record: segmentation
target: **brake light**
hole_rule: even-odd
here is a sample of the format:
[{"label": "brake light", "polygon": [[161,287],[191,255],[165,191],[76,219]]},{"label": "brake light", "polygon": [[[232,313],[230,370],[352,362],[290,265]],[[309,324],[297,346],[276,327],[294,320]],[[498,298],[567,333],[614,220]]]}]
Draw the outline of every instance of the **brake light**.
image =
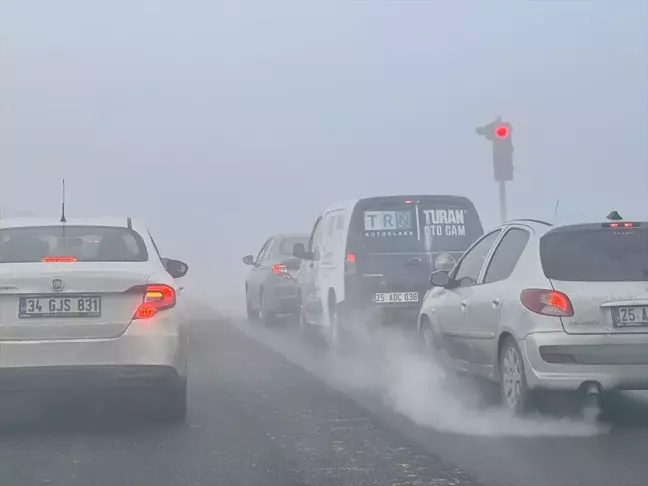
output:
[{"label": "brake light", "polygon": [[620,223],[616,222],[614,223],[603,223],[603,227],[614,228],[637,228],[641,226],[641,223],[627,222]]},{"label": "brake light", "polygon": [[570,317],[574,315],[572,304],[568,296],[561,292],[543,289],[523,289],[520,294],[521,303],[529,310],[535,313],[547,316],[558,317]]},{"label": "brake light", "polygon": [[272,273],[279,276],[284,279],[291,279],[290,273],[288,271],[287,265],[283,264],[276,264],[272,266]]},{"label": "brake light", "polygon": [[143,286],[144,293],[142,302],[134,314],[133,319],[145,319],[153,317],[155,315],[160,311],[174,307],[176,303],[176,294],[174,289],[167,285],[157,284]]},{"label": "brake light", "polygon": [[46,257],[42,259],[42,262],[49,263],[70,263],[75,262],[77,261],[75,257],[69,256],[59,256],[55,257]]},{"label": "brake light", "polygon": [[357,272],[356,261],[356,254],[352,253],[348,253],[345,258],[345,273],[350,274],[356,274]]}]

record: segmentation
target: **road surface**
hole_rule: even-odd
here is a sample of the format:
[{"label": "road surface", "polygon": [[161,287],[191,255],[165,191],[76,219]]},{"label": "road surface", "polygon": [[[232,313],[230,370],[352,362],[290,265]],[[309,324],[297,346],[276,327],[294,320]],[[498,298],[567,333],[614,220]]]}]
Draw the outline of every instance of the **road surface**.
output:
[{"label": "road surface", "polygon": [[[608,417],[613,421],[613,429],[598,431],[570,422],[541,421],[511,426],[503,417],[462,410],[453,415],[435,405],[449,433],[416,423],[429,408],[384,401],[385,393],[402,397],[417,396],[417,391],[400,386],[397,374],[391,381],[371,380],[372,370],[362,380],[366,386],[358,386],[356,371],[331,364],[323,350],[303,344],[288,320],[273,330],[239,319],[227,320],[205,311],[192,322],[190,410],[186,425],[161,425],[149,419],[146,409],[119,402],[103,410],[31,402],[26,396],[3,401],[0,422],[0,485],[111,486],[115,485],[164,486],[217,485],[400,485],[483,486],[632,485],[647,484],[648,462],[643,458],[648,447],[648,414],[643,406],[623,401]],[[501,431],[533,437],[500,437]],[[473,427],[478,436],[466,435]],[[549,432],[554,437],[536,437]]]}]

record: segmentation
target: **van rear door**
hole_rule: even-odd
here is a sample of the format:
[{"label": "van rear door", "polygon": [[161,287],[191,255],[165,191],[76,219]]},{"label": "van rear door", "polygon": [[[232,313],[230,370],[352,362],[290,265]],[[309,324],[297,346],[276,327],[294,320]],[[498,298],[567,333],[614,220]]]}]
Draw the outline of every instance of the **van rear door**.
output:
[{"label": "van rear door", "polygon": [[429,287],[429,277],[431,272],[438,269],[451,269],[462,254],[483,232],[479,216],[473,204],[466,198],[455,196],[391,196],[363,200],[356,206],[349,231],[349,247],[356,256],[356,283],[349,282],[351,288],[355,287],[359,298],[366,303],[417,306]]}]

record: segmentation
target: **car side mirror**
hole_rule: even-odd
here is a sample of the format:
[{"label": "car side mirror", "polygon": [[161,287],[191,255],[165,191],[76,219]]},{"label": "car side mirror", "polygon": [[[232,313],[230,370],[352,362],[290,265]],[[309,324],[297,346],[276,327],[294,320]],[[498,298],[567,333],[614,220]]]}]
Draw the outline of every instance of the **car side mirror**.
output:
[{"label": "car side mirror", "polygon": [[303,243],[296,243],[293,247],[293,256],[300,259],[305,260],[312,260],[312,254],[309,252],[307,252]]},{"label": "car side mirror", "polygon": [[450,276],[448,272],[444,270],[437,270],[439,271],[432,272],[430,276],[430,284],[434,287],[440,287],[445,288],[449,285],[451,281]]},{"label": "car side mirror", "polygon": [[165,258],[163,260],[166,269],[169,274],[175,279],[183,277],[187,274],[189,268],[187,264],[181,261],[172,259]]},{"label": "car side mirror", "polygon": [[250,266],[254,264],[254,259],[253,255],[248,255],[244,257],[243,256],[242,260],[245,265],[250,265]]}]

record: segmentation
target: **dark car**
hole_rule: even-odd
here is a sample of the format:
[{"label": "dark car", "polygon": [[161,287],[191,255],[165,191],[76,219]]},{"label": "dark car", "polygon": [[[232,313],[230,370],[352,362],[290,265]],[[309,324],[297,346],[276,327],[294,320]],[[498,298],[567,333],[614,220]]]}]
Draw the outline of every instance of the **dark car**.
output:
[{"label": "dark car", "polygon": [[245,281],[247,316],[251,319],[261,319],[264,324],[269,325],[274,321],[277,315],[284,314],[296,314],[299,309],[298,289],[296,282],[296,276],[300,266],[300,260],[292,255],[294,245],[298,243],[307,244],[309,239],[307,235],[293,234],[283,234],[270,237],[264,244],[256,257],[250,255],[243,257],[243,262],[252,267]]}]

